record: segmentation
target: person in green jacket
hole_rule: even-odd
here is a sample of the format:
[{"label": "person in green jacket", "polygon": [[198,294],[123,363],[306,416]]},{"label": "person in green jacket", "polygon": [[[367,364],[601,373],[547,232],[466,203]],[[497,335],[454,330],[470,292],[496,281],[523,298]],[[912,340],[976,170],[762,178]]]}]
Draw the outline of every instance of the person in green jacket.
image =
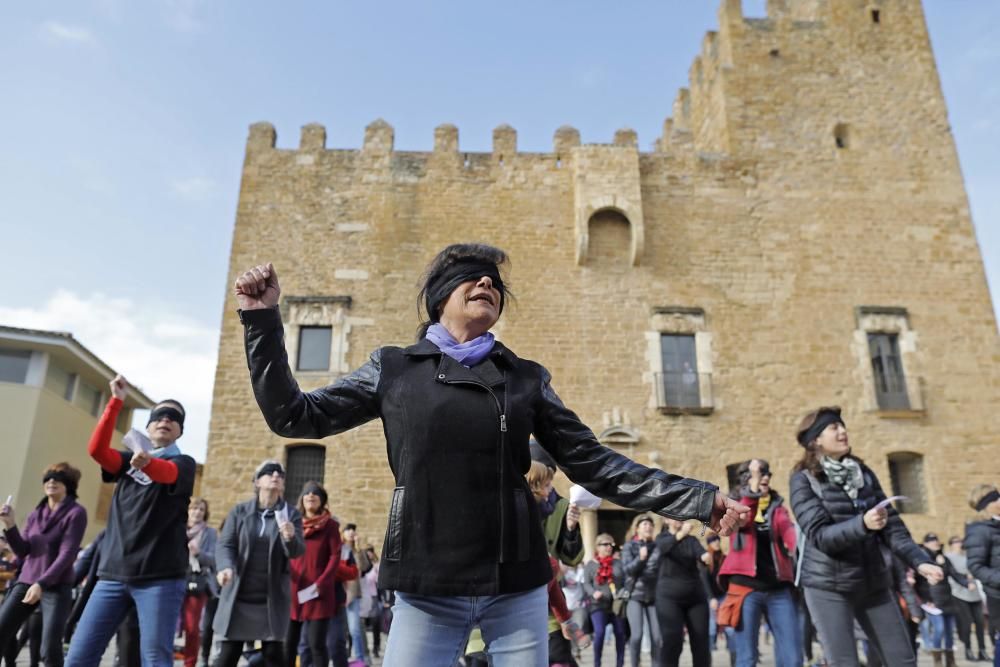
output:
[{"label": "person in green jacket", "polygon": [[[538,504],[543,517],[543,531],[545,536],[548,552],[555,558],[568,566],[576,566],[582,561],[584,554],[582,537],[580,527],[580,511],[578,507],[559,495],[553,488],[547,499]],[[548,454],[535,440],[531,438],[529,445],[532,460],[542,463],[548,467],[555,473],[557,469],[555,463]]]}]

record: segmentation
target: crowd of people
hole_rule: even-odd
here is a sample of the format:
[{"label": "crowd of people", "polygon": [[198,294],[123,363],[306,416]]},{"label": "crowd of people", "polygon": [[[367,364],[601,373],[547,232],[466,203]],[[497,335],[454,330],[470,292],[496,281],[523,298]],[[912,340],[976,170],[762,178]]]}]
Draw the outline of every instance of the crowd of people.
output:
[{"label": "crowd of people", "polygon": [[[213,529],[208,501],[194,496],[195,463],[176,443],[184,431],[185,409],[178,400],[162,400],[152,409],[145,431],[118,452],[110,443],[129,385],[119,376],[87,448],[105,482],[115,483],[106,528],[81,552],[88,517],[75,498],[82,472],[63,462],[43,472],[43,498],[20,526],[9,500],[0,510],[0,522],[16,563],[0,611],[0,646],[9,665],[26,642],[44,663],[67,666],[96,666],[116,635],[118,664],[163,667],[181,658],[186,666],[256,664],[285,667],[369,664],[388,631],[383,665],[566,667],[588,648],[600,667],[606,642],[613,642],[616,667],[640,664],[647,643],[655,665],[676,666],[687,642],[695,667],[708,667],[716,643],[724,641],[736,666],[749,667],[759,662],[761,626],[773,635],[777,666],[805,665],[817,637],[827,666],[859,666],[859,645],[868,665],[915,666],[917,640],[943,665],[955,664],[953,634],[957,627],[969,660],[987,659],[985,619],[1000,620],[1000,493],[995,486],[976,487],[969,502],[983,517],[944,551],[933,533],[916,545],[873,472],[852,452],[840,408],[822,407],[805,416],[795,435],[802,455],[791,476],[788,504],[772,486],[768,462],[754,457],[741,466],[739,487],[723,494],[715,485],[644,466],[605,446],[558,397],[544,366],[519,357],[490,334],[511,294],[500,272],[509,260],[503,251],[480,243],[445,247],[426,270],[419,298],[426,316],[411,347],[378,347],[362,367],[318,391],[301,392],[286,359],[277,272],[267,263],[240,274],[235,286],[253,392],[266,424],[280,437],[320,439],[381,419],[394,483],[381,557],[330,512],[329,495],[319,480],[306,483],[297,497],[286,498],[285,471],[280,461],[264,460],[252,474],[252,491]],[[639,513],[622,546],[607,531],[596,536],[593,559],[585,563],[580,509],[552,489],[557,469],[589,493]]]}]

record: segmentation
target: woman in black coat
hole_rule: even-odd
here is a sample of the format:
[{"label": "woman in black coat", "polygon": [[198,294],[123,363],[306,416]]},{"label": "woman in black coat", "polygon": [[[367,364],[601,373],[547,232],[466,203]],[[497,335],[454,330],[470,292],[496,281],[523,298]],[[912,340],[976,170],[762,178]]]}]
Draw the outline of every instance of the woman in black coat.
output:
[{"label": "woman in black coat", "polygon": [[1000,655],[997,651],[1000,646],[1000,489],[990,483],[974,487],[969,497],[969,504],[983,519],[967,525],[964,543],[966,551],[968,568],[971,574],[982,583],[985,592],[992,632],[994,632],[994,667],[1000,667]]},{"label": "woman in black coat", "polygon": [[654,556],[658,561],[648,566],[657,568],[658,576],[656,588],[656,608],[662,640],[659,664],[663,667],[677,667],[683,649],[684,633],[686,628],[694,667],[711,667],[711,658],[709,632],[709,594],[699,565],[711,563],[711,559],[697,538],[690,535],[692,524],[668,518],[657,540]]},{"label": "woman in black coat", "polygon": [[854,637],[854,621],[858,621],[886,665],[915,667],[916,659],[895,597],[890,591],[891,575],[882,552],[883,547],[889,549],[931,582],[943,580],[943,572],[913,540],[895,509],[884,503],[886,497],[874,473],[851,453],[846,427],[839,407],[822,407],[806,415],[798,426],[797,439],[806,452],[790,477],[791,506],[806,540],[800,554],[801,586],[830,667],[855,667],[859,664]]},{"label": "woman in black coat", "polygon": [[215,667],[236,667],[242,654],[244,642],[261,641],[264,660],[267,667],[286,667],[283,645],[289,626],[291,603],[291,588],[290,559],[303,555],[305,548],[301,513],[283,499],[285,471],[277,461],[265,461],[255,470],[254,483],[257,492],[254,498],[233,508],[226,519],[216,549],[217,580],[221,588],[219,603],[214,620],[214,633],[221,641],[221,652]]},{"label": "woman in black coat", "polygon": [[397,590],[393,627],[385,654],[386,664],[450,664],[466,646],[470,609],[459,608],[471,596],[486,597],[479,625],[494,657],[518,665],[546,664],[547,634],[546,584],[552,576],[539,511],[524,478],[530,464],[528,439],[531,434],[572,480],[620,506],[715,524],[730,531],[741,513],[738,504],[721,495],[714,486],[641,466],[598,442],[592,431],[560,401],[545,367],[517,356],[488,331],[497,323],[509,293],[499,271],[508,261],[504,251],[482,244],[456,244],[443,249],[428,267],[420,296],[426,315],[415,346],[378,348],[359,369],[324,388],[303,394],[288,366],[278,305],[281,290],[272,264],[256,266],[240,276],[235,283],[254,395],[271,429],[283,437],[324,438],[381,418],[389,461],[395,479],[379,576],[379,588]]}]

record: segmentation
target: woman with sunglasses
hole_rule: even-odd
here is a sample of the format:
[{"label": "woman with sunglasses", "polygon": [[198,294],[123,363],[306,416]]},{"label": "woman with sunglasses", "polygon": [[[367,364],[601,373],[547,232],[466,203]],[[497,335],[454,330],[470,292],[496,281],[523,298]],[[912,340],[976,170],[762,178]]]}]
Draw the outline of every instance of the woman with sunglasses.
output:
[{"label": "woman with sunglasses", "polygon": [[288,633],[291,604],[291,571],[290,560],[304,554],[303,522],[299,511],[285,502],[283,495],[285,488],[285,470],[279,462],[267,459],[258,467],[254,475],[255,497],[233,508],[225,521],[216,551],[217,577],[221,589],[219,603],[214,622],[214,633],[221,641],[221,651],[215,667],[237,667],[245,642],[261,641],[264,664],[268,667],[287,667],[283,644]]},{"label": "woman with sunglasses", "polygon": [[616,657],[616,667],[623,667],[626,644],[624,619],[613,612],[613,603],[617,592],[623,591],[625,580],[624,570],[620,560],[614,557],[615,540],[607,533],[602,533],[596,538],[594,559],[585,564],[583,584],[586,599],[589,601],[589,613],[593,629],[594,665],[600,667],[605,636],[608,626],[612,628],[615,637]]},{"label": "woman with sunglasses", "polygon": [[795,436],[804,453],[791,476],[790,489],[791,506],[806,540],[800,552],[800,584],[830,667],[857,667],[859,662],[854,634],[854,622],[859,623],[885,665],[915,667],[916,659],[896,598],[891,592],[892,575],[883,553],[886,547],[932,584],[943,580],[943,572],[913,540],[895,509],[890,505],[874,472],[852,453],[845,424],[839,407],[822,407],[807,414],[801,421]]}]

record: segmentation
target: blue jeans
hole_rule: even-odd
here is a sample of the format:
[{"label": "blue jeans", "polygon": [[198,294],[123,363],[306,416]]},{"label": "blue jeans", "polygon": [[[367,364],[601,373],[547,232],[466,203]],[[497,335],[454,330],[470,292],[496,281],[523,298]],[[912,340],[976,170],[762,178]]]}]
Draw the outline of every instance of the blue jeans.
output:
[{"label": "blue jeans", "polygon": [[480,627],[493,667],[548,667],[547,588],[542,586],[526,592],[493,596],[426,596],[397,592],[393,611],[393,619],[383,662],[384,667],[399,667],[411,665],[453,665],[464,653],[472,627]]},{"label": "blue jeans", "polygon": [[736,667],[753,667],[757,664],[759,656],[758,646],[760,625],[763,616],[766,611],[770,629],[774,635],[774,643],[777,667],[801,667],[803,663],[803,652],[797,607],[791,591],[787,587],[770,591],[753,591],[746,596],[742,605],[740,627],[733,633],[733,644],[736,655]]},{"label": "blue jeans", "polygon": [[938,615],[928,614],[926,616],[928,623],[929,637],[928,648],[934,650],[952,650],[953,646],[956,621],[955,615],[948,613],[943,613]]},{"label": "blue jeans", "polygon": [[615,638],[616,658],[616,667],[622,667],[624,663],[624,656],[626,643],[624,621],[621,617],[615,615],[609,610],[595,609],[590,612],[590,616],[593,628],[593,639],[594,661],[595,667],[601,667],[605,638],[608,626],[611,626]]},{"label": "blue jeans", "polygon": [[131,584],[101,579],[96,585],[73,635],[65,667],[97,667],[112,637],[133,606],[129,602],[134,602],[139,621],[140,652],[143,667],[173,667],[173,639],[186,589],[185,579],[162,579]]},{"label": "blue jeans", "polygon": [[355,598],[346,606],[347,614],[348,627],[351,639],[352,657],[365,660],[366,656],[366,638],[360,615],[360,608],[361,598]]}]

